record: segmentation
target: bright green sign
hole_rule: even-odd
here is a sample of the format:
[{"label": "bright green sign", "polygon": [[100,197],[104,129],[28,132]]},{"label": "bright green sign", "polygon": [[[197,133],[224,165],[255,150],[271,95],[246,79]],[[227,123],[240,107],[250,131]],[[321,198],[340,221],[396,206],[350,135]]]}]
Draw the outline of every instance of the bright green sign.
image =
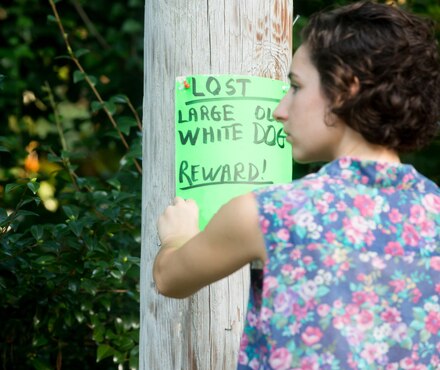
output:
[{"label": "bright green sign", "polygon": [[200,227],[203,228],[218,209],[232,198],[262,186],[291,181],[292,156],[290,145],[286,140],[282,124],[273,120],[272,113],[286,91],[286,84],[281,81],[259,77],[232,75],[196,75],[177,78],[176,83],[176,127],[175,131],[176,143],[176,195],[186,199],[193,198],[200,207]]}]

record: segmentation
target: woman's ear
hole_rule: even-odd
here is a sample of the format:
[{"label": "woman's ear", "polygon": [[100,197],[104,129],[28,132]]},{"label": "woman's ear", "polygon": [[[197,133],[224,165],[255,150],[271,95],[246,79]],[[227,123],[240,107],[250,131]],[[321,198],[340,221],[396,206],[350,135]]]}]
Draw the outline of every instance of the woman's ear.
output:
[{"label": "woman's ear", "polygon": [[360,82],[357,76],[354,76],[353,80],[350,86],[349,93],[349,98],[353,98],[356,94],[357,95],[360,89]]},{"label": "woman's ear", "polygon": [[346,100],[354,98],[359,92],[360,90],[360,82],[357,76],[354,76],[347,90],[339,94],[339,95],[335,100],[333,107],[333,108],[337,108],[341,107]]}]

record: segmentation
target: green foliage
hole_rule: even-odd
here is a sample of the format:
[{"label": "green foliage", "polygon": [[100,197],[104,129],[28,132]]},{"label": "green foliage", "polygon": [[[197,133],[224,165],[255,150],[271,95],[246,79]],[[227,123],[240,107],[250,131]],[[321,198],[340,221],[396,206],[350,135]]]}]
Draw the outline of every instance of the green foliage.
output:
[{"label": "green foliage", "polygon": [[[137,108],[142,100],[142,44],[143,0],[89,2],[78,0],[55,2],[72,50],[72,55],[65,44],[49,2],[36,0],[16,0],[10,5],[0,5],[0,107],[0,337],[0,368],[5,369],[94,369],[137,368],[138,359],[141,196],[140,156],[141,136]],[[85,71],[79,70],[74,58]]]}]

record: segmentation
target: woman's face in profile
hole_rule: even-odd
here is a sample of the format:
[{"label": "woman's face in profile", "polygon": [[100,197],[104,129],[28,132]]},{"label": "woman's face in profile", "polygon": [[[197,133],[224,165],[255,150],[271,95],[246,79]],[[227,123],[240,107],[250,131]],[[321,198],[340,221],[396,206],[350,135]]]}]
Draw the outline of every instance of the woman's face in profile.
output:
[{"label": "woman's face in profile", "polygon": [[344,131],[345,125],[338,122],[327,122],[331,117],[329,110],[329,103],[322,90],[319,72],[311,61],[308,50],[306,45],[301,45],[294,55],[289,76],[291,83],[291,87],[274,112],[274,118],[283,123],[288,142],[292,143],[292,155],[297,162],[302,163],[333,160],[337,155]]}]

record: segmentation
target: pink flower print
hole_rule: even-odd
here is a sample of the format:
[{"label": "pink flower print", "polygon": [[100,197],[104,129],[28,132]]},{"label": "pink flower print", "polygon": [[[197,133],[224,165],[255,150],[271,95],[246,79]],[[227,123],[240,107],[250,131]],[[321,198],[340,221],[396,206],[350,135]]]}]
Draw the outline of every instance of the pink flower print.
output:
[{"label": "pink flower print", "polygon": [[404,280],[393,280],[388,284],[394,288],[394,293],[399,293],[399,292],[404,290],[406,285]]},{"label": "pink flower print", "polygon": [[317,209],[319,213],[324,214],[328,212],[329,207],[328,203],[323,200],[320,200],[316,202],[316,209]]},{"label": "pink flower print", "polygon": [[431,310],[425,319],[425,327],[427,331],[436,336],[440,329],[440,312],[436,312],[432,311]]},{"label": "pink flower print", "polygon": [[389,212],[388,216],[391,222],[394,223],[400,223],[402,220],[402,216],[400,212],[395,208],[394,208]]},{"label": "pink flower print", "polygon": [[265,218],[261,216],[260,219],[260,226],[263,234],[266,234],[270,225],[270,222]]},{"label": "pink flower print", "polygon": [[374,323],[373,319],[375,319],[373,315],[370,311],[366,310],[361,310],[359,314],[359,315],[356,316],[356,319],[359,329],[365,331],[372,328]]},{"label": "pink flower print", "polygon": [[381,192],[385,194],[394,194],[396,191],[396,189],[391,187],[387,188],[385,188],[381,189]]},{"label": "pink flower print", "polygon": [[340,212],[344,212],[347,208],[347,206],[345,202],[341,201],[339,201],[336,205],[336,210]]},{"label": "pink flower print", "polygon": [[438,283],[437,285],[436,283],[435,291],[440,294],[440,283]]},{"label": "pink flower print", "polygon": [[292,295],[288,292],[281,292],[275,296],[274,301],[274,310],[287,316],[291,315],[292,311],[293,299]]},{"label": "pink flower print", "polygon": [[303,259],[303,263],[306,265],[308,265],[312,263],[313,262],[313,258],[310,256],[304,256]]},{"label": "pink flower print", "polygon": [[308,326],[303,333],[302,332],[301,338],[303,341],[307,346],[311,346],[319,342],[322,338],[323,334],[319,328],[315,327]]},{"label": "pink flower print", "polygon": [[348,168],[351,164],[352,161],[350,157],[342,157],[341,159],[340,157],[339,164],[340,168],[343,169]]},{"label": "pink flower print", "polygon": [[317,312],[319,316],[323,317],[327,316],[331,309],[331,307],[327,304],[320,304],[317,308]]},{"label": "pink flower print", "polygon": [[350,265],[349,262],[346,261],[341,264],[340,265],[337,272],[336,271],[336,276],[339,277],[343,276],[344,274],[344,272],[348,271],[350,269]]},{"label": "pink flower print", "polygon": [[329,216],[329,220],[332,222],[336,222],[338,219],[338,213],[336,212],[332,212]]},{"label": "pink flower print", "polygon": [[432,256],[430,262],[430,266],[433,270],[440,271],[440,256]]},{"label": "pink flower print", "polygon": [[292,277],[294,280],[298,280],[302,278],[305,274],[306,272],[304,268],[300,267],[296,268],[295,268],[292,273]]},{"label": "pink flower print", "polygon": [[436,355],[434,355],[431,360],[431,363],[429,363],[435,367],[433,368],[440,368],[440,358]]},{"label": "pink flower print", "polygon": [[346,314],[349,316],[353,316],[358,314],[359,312],[359,307],[357,305],[353,304],[348,304],[345,309]]},{"label": "pink flower print", "polygon": [[243,334],[241,338],[240,345],[240,349],[243,350],[247,347],[249,342],[248,337],[248,335],[244,334]]},{"label": "pink flower print", "polygon": [[320,244],[314,243],[310,243],[312,244],[307,245],[307,249],[311,251],[319,249],[323,246]]},{"label": "pink flower print", "polygon": [[279,348],[278,348],[272,352],[269,359],[269,363],[271,367],[275,370],[287,370],[291,369],[291,366],[292,356],[288,349],[283,347]]},{"label": "pink flower print", "polygon": [[399,363],[402,369],[413,369],[415,366],[414,362],[411,357],[407,357],[403,359]]},{"label": "pink flower print", "polygon": [[408,329],[407,325],[403,323],[399,323],[393,330],[391,333],[392,339],[393,339],[398,342],[400,342],[406,338],[407,338],[408,334]]},{"label": "pink flower print", "polygon": [[276,214],[278,218],[283,219],[289,215],[289,210],[287,205],[282,206],[284,207],[279,208],[275,211],[275,215]]},{"label": "pink flower print", "polygon": [[423,207],[420,205],[412,205],[410,209],[410,217],[409,219],[410,223],[414,224],[418,224],[423,222],[424,221],[426,217],[426,213],[424,207]]},{"label": "pink flower print", "polygon": [[288,264],[286,264],[281,267],[281,274],[284,276],[288,276],[292,273],[293,269],[294,269],[292,265]]},{"label": "pink flower print", "polygon": [[417,303],[420,299],[422,296],[422,294],[418,288],[414,288],[411,293],[413,294],[413,299],[411,300],[415,303]]},{"label": "pink flower print", "polygon": [[330,203],[334,200],[335,197],[334,194],[327,192],[322,196],[324,197],[322,197],[325,202]]},{"label": "pink flower print", "polygon": [[422,204],[426,209],[429,212],[436,214],[440,213],[440,196],[438,196],[434,194],[427,194],[422,200]]},{"label": "pink flower print", "polygon": [[307,313],[307,308],[303,307],[302,308],[299,304],[295,303],[294,305],[293,303],[293,314],[296,318],[296,320],[300,321],[306,317]]},{"label": "pink flower print", "polygon": [[373,304],[378,302],[378,298],[376,294],[374,292],[358,291],[359,292],[354,292],[352,295],[352,299],[353,303],[359,306],[366,302],[370,303],[374,303]]},{"label": "pink flower print", "polygon": [[359,346],[363,341],[365,336],[364,336],[363,332],[359,330],[355,327],[348,327],[346,331],[346,338],[348,342],[351,346]]},{"label": "pink flower print", "polygon": [[399,369],[399,365],[396,363],[391,363],[393,364],[388,364],[385,369],[386,370],[397,370]]},{"label": "pink flower print", "polygon": [[295,321],[292,325],[289,326],[290,333],[293,335],[295,335],[299,333],[301,326],[300,322],[299,321]]},{"label": "pink flower print", "polygon": [[346,325],[350,323],[350,319],[348,315],[344,315],[340,316],[336,316],[332,321],[333,326],[337,329],[341,329],[345,327],[346,327]]},{"label": "pink flower print", "polygon": [[263,290],[263,297],[267,298],[268,297],[269,297],[274,289],[278,288],[278,281],[276,277],[272,276],[269,276],[264,279]]},{"label": "pink flower print", "polygon": [[318,288],[316,284],[313,280],[308,280],[303,284],[301,285],[299,295],[306,301],[307,301],[315,297],[317,293]]},{"label": "pink flower print", "polygon": [[273,214],[274,214],[277,208],[272,202],[270,202],[263,205],[263,207],[264,213]]},{"label": "pink flower print", "polygon": [[290,256],[293,260],[297,260],[297,259],[301,258],[301,252],[300,250],[295,248],[296,249],[293,249],[290,255]]},{"label": "pink flower print", "polygon": [[301,370],[319,370],[319,365],[317,362],[316,357],[306,357],[302,359],[301,358],[300,369]]},{"label": "pink flower print", "polygon": [[336,236],[333,232],[329,231],[325,234],[325,238],[328,243],[333,243],[335,241],[336,237]]},{"label": "pink flower print", "polygon": [[402,320],[400,312],[396,308],[392,307],[387,307],[385,311],[383,313],[382,311],[381,317],[384,321],[391,324],[401,322]]},{"label": "pink flower print", "polygon": [[247,365],[253,370],[258,370],[260,367],[259,360],[255,358]]},{"label": "pink flower print", "polygon": [[333,258],[332,256],[328,256],[324,259],[323,263],[326,267],[330,267],[336,264],[336,262]]},{"label": "pink flower print", "polygon": [[350,352],[347,356],[347,363],[351,369],[356,370],[358,369],[358,367],[357,363],[353,358],[352,352],[351,354]]},{"label": "pink flower print", "polygon": [[372,364],[377,360],[380,355],[380,353],[378,349],[378,345],[373,343],[366,343],[364,347],[364,349],[361,353],[361,357],[365,359],[367,363],[371,365]]},{"label": "pink flower print", "polygon": [[394,256],[402,256],[404,255],[404,251],[400,243],[398,242],[388,242],[386,246],[385,247],[385,253]]},{"label": "pink flower print", "polygon": [[257,327],[258,323],[258,319],[254,312],[250,311],[249,311],[247,315],[247,320],[249,324],[250,327]]},{"label": "pink flower print", "polygon": [[376,256],[372,258],[372,265],[374,268],[382,270],[383,269],[387,266],[386,265],[382,258]]},{"label": "pink flower print", "polygon": [[404,176],[402,180],[403,183],[406,183],[414,179],[414,175],[410,173],[409,173],[405,175]]},{"label": "pink flower print", "polygon": [[343,224],[345,233],[350,242],[354,244],[358,244],[362,242],[364,238],[364,236],[368,229],[368,224],[364,218],[359,216],[355,216],[349,219],[344,217]]},{"label": "pink flower print", "polygon": [[366,235],[365,236],[365,243],[369,246],[373,245],[372,244],[375,240],[374,234],[373,234],[371,230],[368,230]]},{"label": "pink flower print", "polygon": [[262,307],[261,312],[261,319],[264,321],[266,321],[270,319],[273,314],[273,311],[270,309],[266,307]]},{"label": "pink flower print", "polygon": [[360,212],[363,217],[372,217],[374,213],[375,205],[375,203],[369,196],[365,195],[356,195],[354,199],[354,206],[359,209]]},{"label": "pink flower print", "polygon": [[412,246],[414,247],[418,245],[420,238],[416,230],[411,224],[405,223],[403,226],[403,231],[402,235],[404,240],[407,245]]},{"label": "pink flower print", "polygon": [[247,365],[249,360],[247,354],[243,351],[239,351],[238,358],[238,363],[241,365]]},{"label": "pink flower print", "polygon": [[282,240],[287,241],[289,240],[290,236],[290,234],[288,230],[284,228],[281,228],[277,233],[277,237]]},{"label": "pink flower print", "polygon": [[421,235],[424,237],[434,237],[436,234],[436,230],[434,222],[431,220],[426,220],[421,223],[420,222]]}]

